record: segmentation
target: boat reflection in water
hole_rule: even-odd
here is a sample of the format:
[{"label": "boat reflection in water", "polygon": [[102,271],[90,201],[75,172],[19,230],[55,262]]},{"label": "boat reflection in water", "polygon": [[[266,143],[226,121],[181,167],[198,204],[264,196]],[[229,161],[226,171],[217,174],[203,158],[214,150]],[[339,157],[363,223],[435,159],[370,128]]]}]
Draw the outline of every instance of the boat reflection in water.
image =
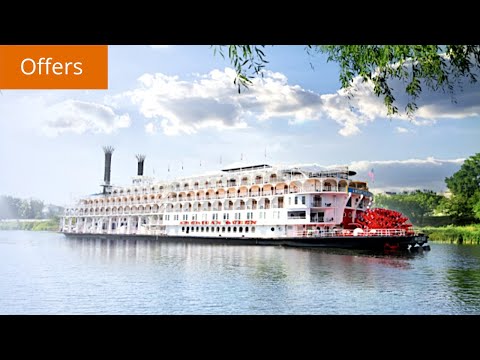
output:
[{"label": "boat reflection in water", "polygon": [[292,248],[276,246],[217,245],[188,243],[173,241],[160,241],[148,239],[118,239],[83,237],[65,239],[66,243],[77,255],[88,261],[116,264],[141,264],[166,265],[184,273],[197,273],[203,271],[212,271],[230,272],[242,269],[255,280],[289,284],[293,280],[314,284],[321,278],[328,279],[328,282],[351,284],[360,283],[368,287],[374,283],[378,268],[402,270],[413,268],[410,260],[427,255],[422,253],[399,252],[387,254],[364,250]]}]

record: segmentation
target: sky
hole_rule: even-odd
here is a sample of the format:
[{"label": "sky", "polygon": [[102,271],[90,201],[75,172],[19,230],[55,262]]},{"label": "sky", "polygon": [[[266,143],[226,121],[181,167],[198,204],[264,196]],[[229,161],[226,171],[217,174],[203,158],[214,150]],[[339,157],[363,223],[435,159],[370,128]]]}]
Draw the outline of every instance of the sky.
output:
[{"label": "sky", "polygon": [[[228,60],[214,54],[210,46],[118,45],[109,47],[109,90],[2,90],[0,97],[0,194],[44,200],[48,203],[65,206],[81,196],[98,192],[103,179],[104,154],[101,146],[110,145],[115,147],[112,159],[112,184],[129,185],[137,167],[135,154],[146,154],[145,174],[165,180],[217,170],[239,161],[250,164],[266,163],[273,164],[306,163],[324,166],[345,165],[358,172],[357,179],[369,180],[373,192],[421,189],[445,191],[444,179],[458,170],[465,159],[480,151],[480,85],[463,84],[461,91],[456,92],[456,102],[452,102],[449,94],[424,92],[414,120],[401,115],[388,118],[381,98],[375,97],[370,86],[354,79],[355,96],[351,99],[340,87],[338,64],[327,62],[324,55],[308,57],[303,46],[267,46],[266,53],[269,62],[263,78],[255,79],[253,85],[239,94],[233,82],[234,71]],[[399,109],[404,100],[398,92]],[[367,175],[373,169],[374,181]]]}]

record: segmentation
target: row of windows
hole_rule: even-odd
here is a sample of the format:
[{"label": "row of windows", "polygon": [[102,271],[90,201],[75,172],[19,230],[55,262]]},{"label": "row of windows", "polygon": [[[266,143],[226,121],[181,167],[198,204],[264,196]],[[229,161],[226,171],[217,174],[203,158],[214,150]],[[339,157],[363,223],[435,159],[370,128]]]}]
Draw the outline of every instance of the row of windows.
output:
[{"label": "row of windows", "polygon": [[[272,219],[280,219],[281,211],[272,211]],[[267,219],[267,212],[263,211],[259,211],[259,219]],[[246,220],[250,220],[254,219],[253,212],[246,212]],[[241,213],[234,213],[234,220],[241,220],[242,218]],[[229,213],[223,213],[223,220],[230,220]],[[189,214],[182,214],[182,220],[187,221],[189,220]],[[193,214],[190,220],[195,221],[193,220],[198,220],[198,214]],[[212,220],[218,220],[218,213],[214,213],[212,216]],[[172,220],[179,220],[179,215],[174,215]],[[207,214],[203,214],[202,220],[207,220]],[[165,220],[170,220],[170,215],[165,215]]]},{"label": "row of windows", "polygon": [[[299,200],[303,204],[307,203],[306,202],[306,197],[307,196],[303,195],[301,196],[297,196],[293,197],[294,199],[294,204],[299,204]],[[148,202],[148,200],[158,200],[160,199],[151,198],[143,197],[145,198],[128,199],[129,202],[130,201],[144,201]],[[169,198],[162,198],[168,202],[171,200],[176,199],[176,197],[172,198],[168,197]],[[288,197],[289,206],[292,202],[292,197]],[[187,198],[186,200],[189,202],[194,201],[193,199]],[[317,197],[319,202],[321,199],[319,196],[315,196],[314,201]],[[279,197],[279,201],[283,201],[283,197]],[[116,202],[122,203],[122,199],[118,199],[120,200]],[[115,199],[113,199],[112,203],[116,203]],[[229,200],[229,203],[233,204],[233,201]],[[268,199],[264,200],[269,202],[269,200]],[[203,199],[203,201],[207,200],[209,199]],[[86,203],[84,199],[84,203],[87,204],[87,201]],[[125,199],[124,199],[125,203],[127,200]],[[103,200],[101,200],[101,203],[103,203]],[[179,198],[182,199],[181,195]],[[209,200],[213,200],[215,199],[211,199]],[[256,201],[258,200],[254,200],[252,201]],[[197,201],[199,200],[194,200]]]},{"label": "row of windows", "polygon": [[[235,220],[241,220],[242,218],[242,214],[240,213],[235,213],[234,216]],[[247,212],[246,215],[247,220],[249,220],[253,219],[253,212]],[[214,220],[218,220],[219,215],[218,213],[214,213],[212,214],[211,215],[211,219]],[[189,220],[189,214],[183,214],[181,219],[185,221]],[[229,215],[231,214],[227,213],[223,213],[223,218],[224,220],[228,220],[230,219]],[[190,220],[198,220],[198,214],[192,214]],[[202,220],[207,220],[207,215],[209,214],[202,214]],[[172,220],[179,220],[179,215],[174,215]],[[276,212],[275,210],[274,214],[274,218],[276,217],[275,214],[278,213],[278,217],[279,219],[280,211]],[[165,220],[169,220],[170,215],[165,215]],[[263,213],[265,217],[266,219],[266,212],[263,212]],[[262,212],[259,213],[262,214]]]},{"label": "row of windows", "polygon": [[[294,204],[297,205],[299,204],[299,201],[301,201],[301,204],[305,205],[306,203],[306,196],[302,195],[303,196],[295,196],[294,199]],[[283,200],[279,199],[279,203],[275,206],[273,207],[278,207],[283,208]],[[321,198],[319,197],[314,197],[314,203],[321,203]],[[288,197],[288,202],[290,206],[292,202],[292,197]],[[349,204],[346,206],[351,206],[351,199],[349,199]],[[179,208],[181,209],[177,211],[182,211],[183,209],[184,208]],[[263,209],[263,206],[260,206],[260,209]],[[173,205],[171,205],[171,209],[173,209]],[[270,201],[268,201],[268,204],[270,204]],[[231,205],[233,205],[233,202],[231,202]],[[202,209],[203,212],[206,209]],[[245,203],[242,204],[245,205]],[[224,209],[227,210],[229,209]]]},{"label": "row of windows", "polygon": [[[272,219],[278,218],[279,220],[281,211],[272,211]],[[267,212],[263,211],[264,212],[259,212],[259,219],[267,219]],[[253,220],[253,212],[247,212],[246,216],[247,220]],[[182,220],[187,221],[189,220],[189,214],[182,214]],[[235,213],[235,220],[241,220],[241,213]],[[193,214],[190,220],[194,221],[198,219],[198,214]],[[212,220],[218,220],[218,213],[214,213],[216,214],[212,214]],[[229,214],[224,212],[223,217],[224,220],[229,220]],[[176,213],[173,217],[173,221],[178,221],[180,216]],[[172,215],[168,214],[164,216],[164,220],[169,221],[171,216]],[[207,220],[206,215],[208,214],[203,214],[202,220]]]},{"label": "row of windows", "polygon": [[[304,206],[306,203],[306,196],[301,196],[301,202]],[[296,205],[298,204],[298,200],[299,196],[295,196],[294,199],[294,204]],[[291,205],[291,197],[289,197],[289,205]]]},{"label": "row of windows", "polygon": [[[276,187],[272,184],[281,181],[288,181],[292,179],[285,176],[277,177],[276,173],[269,176],[263,175],[259,175],[254,178],[253,177],[249,177],[225,179],[220,179],[208,181],[201,181],[189,182],[181,184],[180,183],[166,184],[157,186],[132,188],[117,189],[113,190],[113,194],[133,193],[153,191],[161,191],[166,189],[170,190],[191,189],[197,190],[202,189],[215,188],[229,186],[240,186],[259,185]],[[324,181],[323,186],[328,188],[336,185],[336,181]],[[339,186],[347,186],[348,182],[344,180],[339,182]],[[141,180],[134,180],[134,184],[141,184]],[[320,180],[314,180],[314,182],[320,185]],[[294,183],[290,183],[292,187],[297,187]],[[337,178],[338,174],[337,174],[330,175]],[[288,185],[284,183],[284,188],[288,188]],[[303,183],[307,184],[308,180]],[[267,182],[273,183],[269,185]],[[275,186],[279,186],[282,184],[278,184]]]},{"label": "row of windows", "polygon": [[238,229],[239,234],[244,232],[247,233],[250,231],[251,233],[255,233],[255,227],[251,227],[251,231],[249,227],[241,227],[241,226],[237,228],[236,226],[232,227],[231,226],[225,227],[226,226],[220,227],[200,227],[196,226],[198,227],[182,227],[182,232],[187,232],[185,233],[194,232],[223,232],[227,231],[228,232],[232,232],[236,233]]}]

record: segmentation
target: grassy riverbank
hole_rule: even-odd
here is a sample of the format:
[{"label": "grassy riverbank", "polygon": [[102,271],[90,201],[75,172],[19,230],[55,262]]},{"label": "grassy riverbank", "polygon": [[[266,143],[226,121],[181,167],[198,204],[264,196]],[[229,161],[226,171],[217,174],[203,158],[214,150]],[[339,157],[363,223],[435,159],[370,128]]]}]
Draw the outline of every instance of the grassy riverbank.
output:
[{"label": "grassy riverbank", "polygon": [[22,220],[12,221],[0,221],[0,230],[18,230],[41,231],[58,231],[59,227],[59,220],[54,218],[55,219],[48,219],[36,221],[26,221]]},{"label": "grassy riverbank", "polygon": [[444,242],[458,244],[480,244],[480,224],[473,225],[463,226],[458,226],[450,225],[442,227],[428,227],[418,228],[418,230],[423,232],[429,236],[429,240],[433,242]]}]

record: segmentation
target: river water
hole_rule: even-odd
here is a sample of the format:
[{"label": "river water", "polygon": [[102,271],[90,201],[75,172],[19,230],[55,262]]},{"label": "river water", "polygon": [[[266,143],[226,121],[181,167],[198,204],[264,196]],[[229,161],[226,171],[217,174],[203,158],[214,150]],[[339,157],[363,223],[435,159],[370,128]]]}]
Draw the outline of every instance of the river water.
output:
[{"label": "river water", "polygon": [[444,244],[431,244],[431,251],[416,254],[386,255],[347,250],[328,250],[249,246],[203,245],[153,241],[70,239],[61,234],[44,232],[0,231],[0,314],[480,314],[480,246],[464,246]]}]

